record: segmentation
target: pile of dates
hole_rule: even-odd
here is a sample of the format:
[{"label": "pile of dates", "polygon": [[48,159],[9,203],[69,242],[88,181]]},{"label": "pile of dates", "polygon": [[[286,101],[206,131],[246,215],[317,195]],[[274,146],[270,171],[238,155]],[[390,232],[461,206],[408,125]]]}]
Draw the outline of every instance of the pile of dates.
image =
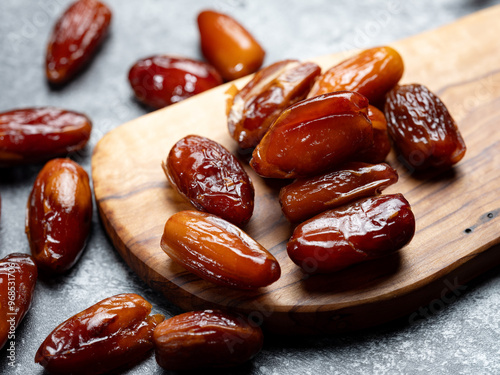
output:
[{"label": "pile of dates", "polygon": [[[241,90],[232,87],[227,109],[228,130],[242,155],[251,153],[250,166],[261,177],[271,179],[287,179],[291,182],[280,189],[279,198],[283,214],[295,228],[286,246],[290,259],[308,274],[335,272],[358,263],[385,256],[399,250],[410,242],[415,232],[415,218],[409,203],[402,194],[381,195],[382,190],[398,181],[398,172],[384,161],[393,146],[399,157],[415,173],[431,168],[443,170],[457,163],[464,155],[466,148],[455,122],[440,99],[424,86],[418,84],[398,85],[404,70],[403,60],[397,51],[390,47],[376,47],[361,52],[321,73],[321,68],[314,63],[291,60],[280,61],[259,70]],[[254,187],[240,161],[225,148],[213,140],[195,135],[188,135],[174,144],[162,166],[171,185],[198,210],[181,211],[170,217],[165,225],[160,245],[171,259],[198,276],[219,285],[242,289],[253,289],[269,285],[279,279],[281,273],[279,264],[273,255],[241,229],[251,218],[254,205]]]},{"label": "pile of dates", "polygon": [[[455,123],[442,101],[422,84],[398,85],[404,69],[400,54],[390,47],[376,47],[359,53],[324,72],[314,63],[287,59],[260,69],[266,52],[240,24],[227,15],[207,10],[198,15],[201,50],[208,63],[160,54],[139,60],[130,68],[129,81],[138,100],[154,109],[167,106],[239,77],[258,72],[240,91],[234,86],[227,110],[228,130],[242,154],[252,155],[249,165],[262,178],[290,180],[278,193],[283,214],[295,228],[286,248],[291,260],[309,274],[332,272],[397,251],[410,242],[415,232],[415,219],[408,201],[400,194],[381,195],[382,190],[398,181],[398,174],[385,160],[392,146],[410,170],[448,169],[463,158],[466,147]],[[81,113],[50,107],[17,109],[0,114],[0,167],[46,162],[37,177],[27,203],[25,229],[32,255],[13,253],[0,260],[0,348],[15,336],[15,330],[30,308],[39,271],[47,276],[67,272],[81,257],[91,230],[92,198],[88,175],[79,164],[63,156],[86,147],[92,127],[90,119]],[[136,294],[121,294],[100,301],[57,326],[40,345],[34,360],[52,374],[97,374],[122,371],[143,359],[154,348],[158,364],[168,370],[234,366],[249,360],[262,349],[263,331],[249,319],[229,312],[209,310],[188,312],[166,320],[160,314],[151,314],[152,304]],[[268,286],[279,279],[282,271],[276,257],[242,230],[253,216],[255,189],[241,162],[222,145],[202,136],[188,135],[174,144],[162,166],[171,185],[197,209],[178,212],[166,221],[160,245],[170,258],[201,278],[219,285],[246,290]],[[112,14],[109,8],[98,0],[76,0],[57,21],[46,51],[46,77],[51,84],[60,85],[72,80],[91,60],[107,36]]]}]

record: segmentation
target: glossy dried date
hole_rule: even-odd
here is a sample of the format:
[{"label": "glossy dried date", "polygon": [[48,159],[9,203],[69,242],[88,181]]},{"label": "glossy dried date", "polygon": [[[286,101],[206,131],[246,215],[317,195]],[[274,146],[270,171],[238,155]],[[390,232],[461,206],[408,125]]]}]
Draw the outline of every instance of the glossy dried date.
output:
[{"label": "glossy dried date", "polygon": [[276,281],[280,276],[281,270],[278,262],[267,250],[236,226],[214,215],[196,211],[181,211],[170,217],[165,224],[164,231],[161,241],[161,247],[170,257],[174,261],[200,277],[219,285],[242,289],[253,289],[266,286]]},{"label": "glossy dried date", "polygon": [[204,310],[185,313],[171,318],[158,325],[154,332],[154,337],[156,360],[161,367],[167,370],[186,370],[213,367],[229,367],[241,364],[251,359],[261,350],[263,343],[263,335],[261,329],[253,325],[246,319],[240,316],[230,313],[214,310]]},{"label": "glossy dried date", "polygon": [[367,116],[368,110],[368,100],[363,96],[357,93],[346,91],[326,94],[298,102],[283,111],[255,149],[250,164],[255,171],[263,177],[280,178],[292,178],[313,176],[334,168],[347,161],[352,160],[357,153],[373,144],[372,124]]},{"label": "glossy dried date", "polygon": [[331,210],[318,215],[303,223],[297,227],[287,245],[287,251],[291,259],[307,273],[326,273],[336,271],[357,263],[381,257],[397,251],[411,241],[415,230],[415,219],[409,204],[402,194],[395,194],[366,198],[346,206]]},{"label": "glossy dried date", "polygon": [[82,149],[87,143],[90,137],[92,125],[88,117],[80,113],[51,107],[19,109],[0,113],[0,166],[4,167],[44,161],[54,157],[64,155]]},{"label": "glossy dried date", "polygon": [[234,155],[218,143],[207,138],[190,134],[177,142],[170,151],[166,161],[162,166],[167,177],[174,189],[187,199],[199,210],[211,213],[240,226],[246,224],[252,216],[254,205],[254,188],[246,172]]},{"label": "glossy dried date", "polygon": [[218,72],[210,65],[202,62],[185,58],[181,58],[164,55],[157,55],[151,57],[145,58],[138,61],[133,65],[129,72],[128,78],[137,99],[148,106],[155,108],[161,108],[188,98],[222,84],[222,79]]},{"label": "glossy dried date", "polygon": [[15,349],[15,330],[29,310],[32,300],[38,273],[37,268],[30,255],[18,253],[13,253],[8,255],[0,260],[0,350],[8,340],[12,340]]},{"label": "glossy dried date", "polygon": [[466,151],[465,143],[459,131],[455,122],[443,102],[425,86],[418,84],[410,84],[396,87],[388,93],[385,108],[385,112],[388,123],[388,130],[396,149],[410,168],[421,170],[432,167],[438,169],[451,167],[462,159]]},{"label": "glossy dried date", "polygon": [[355,159],[361,161],[374,164],[384,162],[391,149],[391,144],[387,128],[387,122],[384,114],[374,106],[370,105],[368,109],[368,117],[372,123],[373,135],[373,144],[372,146],[362,150],[356,155]]},{"label": "glossy dried date", "polygon": [[379,194],[385,188],[397,182],[398,178],[397,172],[387,164],[383,163],[374,165],[360,162],[349,162],[334,171],[307,179],[299,179],[281,189],[279,197],[282,210],[286,218],[292,222],[300,222],[322,212],[345,204],[360,198]]},{"label": "glossy dried date", "polygon": [[265,52],[260,45],[246,29],[233,18],[225,14],[209,10],[199,12],[197,20],[200,36],[201,49],[204,56],[218,71],[224,79],[228,81],[236,79],[255,72],[259,69],[263,62],[265,56]]},{"label": "glossy dried date", "polygon": [[53,31],[48,44],[46,54],[46,74],[49,81],[54,84],[62,84],[74,77],[76,73],[84,67],[96,53],[97,49],[106,37],[111,19],[111,11],[106,5],[99,1],[95,0],[78,0],[71,5],[59,19],[56,24]]},{"label": "glossy dried date", "polygon": [[228,126],[230,134],[238,143],[241,149],[253,148],[258,144],[273,122],[285,108],[305,98],[316,78],[320,74],[321,70],[319,66],[310,62],[302,63],[296,60],[285,60],[273,64],[258,71],[250,82],[239,91],[232,100],[228,116]]},{"label": "glossy dried date", "polygon": [[345,90],[358,92],[368,98],[369,102],[376,105],[383,103],[384,95],[398,83],[404,72],[404,66],[402,58],[397,51],[390,47],[385,46],[368,49],[356,55],[327,70],[316,82],[308,96],[311,97],[330,92],[341,91]]},{"label": "glossy dried date", "polygon": [[75,162],[69,159],[53,159],[46,164],[37,177],[28,201],[26,213],[26,231],[32,254],[36,263],[41,270],[51,273],[60,273],[69,269],[77,262],[84,248],[90,231],[92,212],[92,198],[88,176],[84,169]]},{"label": "glossy dried date", "polygon": [[157,325],[165,318],[161,315],[150,315],[152,305],[137,294],[120,294],[103,300],[68,319],[53,330],[39,347],[35,357],[35,362],[41,365],[52,374],[67,374],[80,375],[101,374],[135,362],[143,358],[146,353],[153,348],[153,332]]}]

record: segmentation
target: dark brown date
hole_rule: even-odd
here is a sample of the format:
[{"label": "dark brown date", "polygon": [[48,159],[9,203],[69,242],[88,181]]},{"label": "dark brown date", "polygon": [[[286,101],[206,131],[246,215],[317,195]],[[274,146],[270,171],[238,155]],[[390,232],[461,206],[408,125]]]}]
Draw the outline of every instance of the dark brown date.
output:
[{"label": "dark brown date", "polygon": [[374,106],[370,105],[368,109],[368,117],[372,123],[373,133],[373,145],[367,148],[362,150],[356,155],[356,160],[374,164],[384,162],[391,149],[391,144],[387,128],[387,122],[384,114]]},{"label": "dark brown date", "polygon": [[357,263],[381,257],[397,251],[411,241],[415,230],[415,219],[409,204],[402,194],[395,194],[366,198],[346,206],[331,210],[318,215],[303,223],[297,227],[287,245],[287,251],[292,261],[302,268],[306,273],[325,273],[337,271]]},{"label": "dark brown date", "polygon": [[398,178],[397,172],[387,164],[383,163],[374,165],[358,162],[349,162],[334,171],[318,176],[307,179],[299,179],[281,189],[279,197],[284,215],[290,222],[300,222],[322,212],[345,204],[360,198],[367,197],[378,194],[387,187],[397,182]]},{"label": "dark brown date", "polygon": [[237,225],[245,225],[252,216],[254,204],[254,189],[249,177],[236,157],[220,144],[205,137],[189,135],[177,142],[170,151],[166,161],[162,164],[165,173],[173,188],[192,203],[195,208],[216,215]]},{"label": "dark brown date", "polygon": [[206,63],[185,58],[180,58],[163,55],[157,55],[142,59],[135,63],[130,70],[128,78],[137,99],[146,105],[155,108],[161,108],[188,98],[222,84],[222,79],[218,72],[210,65]]},{"label": "dark brown date", "polygon": [[248,320],[235,314],[219,311],[206,310],[185,313],[166,320],[157,326],[154,332],[154,337],[156,360],[161,367],[167,370],[188,370],[212,367],[229,367],[239,365],[251,359],[261,350],[263,343],[263,335],[260,328],[250,324]]},{"label": "dark brown date", "polygon": [[359,151],[369,147],[373,144],[372,124],[368,118],[368,100],[363,96],[357,93],[344,91],[326,94],[298,102],[283,111],[255,149],[250,164],[255,171],[263,177],[280,178],[292,178],[313,176],[334,168],[347,161],[352,160]]},{"label": "dark brown date", "polygon": [[269,285],[279,279],[281,272],[280,265],[271,253],[236,226],[214,215],[193,210],[177,212],[167,220],[161,240],[161,248],[168,254],[171,259],[193,273],[206,280],[216,284],[241,289],[255,289]]},{"label": "dark brown date", "polygon": [[402,76],[404,71],[404,66],[402,58],[397,51],[390,47],[386,46],[381,46],[365,50],[333,67],[326,71],[315,83],[308,96],[311,97],[330,92],[341,91],[345,90],[358,92],[367,98],[371,104],[378,105],[383,103],[384,95],[396,85]]},{"label": "dark brown date", "polygon": [[57,156],[61,156],[82,149],[87,143],[90,137],[92,126],[91,121],[83,114],[51,107],[42,107],[40,108],[32,108],[18,109],[0,114],[0,167],[13,166],[21,164],[41,162]]},{"label": "dark brown date", "polygon": [[13,253],[0,260],[0,349],[4,346],[8,339],[15,337],[15,330],[29,310],[33,296],[38,273],[37,268],[30,255],[18,253]]},{"label": "dark brown date", "polygon": [[92,375],[105,373],[125,365],[134,363],[143,358],[146,353],[153,348],[153,332],[157,325],[165,318],[161,315],[150,315],[152,305],[137,294],[121,294],[103,300],[70,318],[55,328],[42,343],[35,356],[35,362],[41,365],[52,374]]},{"label": "dark brown date", "polygon": [[51,273],[60,273],[66,271],[76,263],[84,249],[90,230],[92,214],[92,198],[88,176],[83,168],[69,159],[53,159],[46,164],[37,177],[28,201],[26,213],[26,231],[32,254],[36,263],[41,270]]},{"label": "dark brown date", "polygon": [[273,64],[258,71],[250,82],[239,91],[232,100],[228,116],[228,126],[230,134],[238,143],[241,149],[254,148],[258,144],[273,122],[285,108],[305,98],[316,78],[320,74],[321,70],[319,66],[310,62],[302,63],[296,60],[285,60]]},{"label": "dark brown date", "polygon": [[99,46],[106,37],[111,19],[111,11],[106,5],[99,1],[95,0],[78,0],[72,4],[58,20],[54,28],[47,47],[46,58],[46,74],[49,81],[54,84],[61,84],[65,83],[72,78],[89,62],[96,52]]},{"label": "dark brown date", "polygon": [[396,87],[388,93],[385,108],[385,112],[388,123],[388,130],[396,149],[406,162],[409,168],[420,170],[431,168],[443,169],[448,168],[462,159],[466,151],[465,143],[459,131],[455,122],[443,102],[425,86],[418,84],[410,84]]}]

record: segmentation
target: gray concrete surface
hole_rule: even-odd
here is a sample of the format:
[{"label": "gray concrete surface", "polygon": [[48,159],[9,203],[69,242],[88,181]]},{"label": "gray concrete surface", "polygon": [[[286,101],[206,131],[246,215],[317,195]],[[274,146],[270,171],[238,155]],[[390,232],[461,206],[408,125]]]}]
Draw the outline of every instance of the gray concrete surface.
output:
[{"label": "gray concrete surface", "polygon": [[[87,149],[73,156],[89,172],[92,149],[101,136],[118,125],[144,114],[146,110],[134,101],[127,80],[128,69],[138,58],[157,53],[168,53],[201,59],[195,17],[201,9],[212,8],[231,14],[251,31],[267,51],[266,64],[285,58],[305,59],[346,49],[383,44],[443,25],[465,15],[500,2],[459,0],[423,1],[383,0],[342,1],[310,0],[306,1],[226,0],[141,1],[107,0],[114,13],[111,35],[88,70],[62,90],[51,90],[45,80],[43,66],[45,45],[54,21],[70,1],[64,0],[0,0],[0,111],[21,107],[51,105],[82,111],[91,116],[95,127]],[[422,306],[426,314],[418,313],[418,319],[405,318],[393,323],[361,332],[335,336],[287,339],[268,337],[263,351],[247,366],[216,373],[269,375],[279,374],[500,374],[500,270],[498,266],[462,288],[454,302]],[[42,374],[42,368],[34,364],[34,355],[39,345],[55,326],[77,312],[106,297],[123,292],[137,292],[152,302],[156,311],[169,316],[180,311],[141,281],[121,259],[108,240],[98,218],[94,215],[92,233],[87,249],[80,261],[68,274],[38,283],[32,308],[17,332],[15,367],[9,367],[5,347],[0,356],[0,374]],[[0,257],[12,252],[30,252],[24,232],[24,209],[31,186],[41,166],[0,170],[0,191],[2,198],[2,212],[0,226]],[[152,356],[130,370],[126,374],[163,374]]]}]

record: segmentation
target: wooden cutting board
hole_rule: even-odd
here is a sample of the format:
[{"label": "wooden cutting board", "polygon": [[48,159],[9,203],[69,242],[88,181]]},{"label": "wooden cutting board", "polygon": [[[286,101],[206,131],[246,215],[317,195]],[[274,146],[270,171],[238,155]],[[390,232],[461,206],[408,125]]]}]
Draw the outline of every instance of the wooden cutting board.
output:
[{"label": "wooden cutting board", "polygon": [[[258,291],[244,292],[216,286],[191,274],[172,262],[159,246],[164,224],[173,213],[192,207],[170,188],[160,165],[174,143],[185,135],[196,134],[208,137],[235,151],[237,146],[228,134],[225,115],[225,85],[182,102],[126,123],[105,135],[95,148],[91,164],[95,195],[102,221],[115,247],[126,262],[148,284],[183,309],[228,308],[246,313],[270,331],[287,334],[336,332],[361,328],[380,323],[408,314],[410,321],[423,317],[422,306],[431,309],[442,308],[463,290],[462,284],[500,262],[500,177],[500,48],[499,33],[500,5],[469,16],[450,25],[392,44],[403,56],[406,68],[402,83],[424,83],[442,98],[457,121],[468,148],[465,158],[452,170],[444,174],[415,177],[391,154],[388,160],[399,171],[400,181],[385,192],[402,192],[411,204],[417,219],[417,231],[411,243],[393,256],[359,265],[331,275],[306,276],[287,257],[285,245],[293,229],[282,216],[277,198],[279,186],[273,181],[265,181],[247,168],[256,188],[255,212],[245,231],[276,255],[282,269],[282,277],[275,283]],[[312,59],[326,69],[347,57],[351,53],[340,53]],[[235,81],[241,88],[249,77]]]}]

